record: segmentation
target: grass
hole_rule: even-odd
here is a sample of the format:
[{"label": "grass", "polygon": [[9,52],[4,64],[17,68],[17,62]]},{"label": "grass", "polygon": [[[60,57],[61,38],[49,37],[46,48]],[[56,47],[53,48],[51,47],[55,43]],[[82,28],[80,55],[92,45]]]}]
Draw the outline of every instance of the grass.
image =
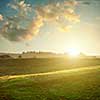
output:
[{"label": "grass", "polygon": [[[66,69],[66,71],[76,68],[85,68],[83,67],[92,68],[90,69],[84,70],[80,70],[67,73],[67,72],[64,73],[52,74],[33,76],[12,78],[8,78],[0,79],[0,100],[100,100],[100,64],[99,66],[100,61],[98,60],[79,60],[70,62],[67,60],[63,59],[61,63],[60,61],[62,60],[57,61],[57,59],[53,59],[47,60],[47,63],[43,58],[44,62],[41,59],[38,65],[38,62],[33,60],[33,64],[37,64],[38,66],[39,68],[37,68],[37,66],[33,66],[34,73],[36,73],[37,73],[37,70],[35,71],[35,67],[39,70],[38,72],[41,72],[41,68],[42,68],[42,72],[54,71],[57,69],[57,70],[61,70]],[[5,67],[1,67],[2,69],[4,68],[3,73],[6,73],[6,74],[0,74],[2,75],[0,76],[7,75],[7,74],[6,72],[8,69],[8,76],[9,75],[20,75],[18,72],[20,70],[18,66],[19,65],[13,66],[18,70],[12,70],[16,72],[13,74],[9,73],[11,72],[10,66],[9,68],[9,64]],[[17,60],[11,64],[13,65],[17,64],[15,62],[19,62],[18,63],[18,64],[22,64],[23,63],[19,63],[20,61],[23,62],[23,60],[17,61]],[[24,73],[25,72],[21,70],[21,74],[23,73],[26,74],[31,74],[30,72],[28,73],[29,70],[27,70],[27,73]],[[28,67],[26,64],[24,68],[24,65],[22,68],[24,69]],[[9,60],[9,63],[11,63],[12,60]],[[32,68],[32,66],[29,66],[29,68]],[[68,61],[70,66],[69,68],[68,63]],[[14,67],[12,66],[11,66],[12,69]],[[6,69],[7,67],[7,70],[4,70]],[[30,62],[32,63],[31,60]],[[27,63],[29,62],[24,62]],[[48,62],[48,66],[47,64]],[[54,69],[53,67],[54,65]],[[9,70],[10,68],[10,72]]]},{"label": "grass", "polygon": [[1,80],[0,85],[0,98],[1,98],[0,100],[100,100],[100,75],[99,75],[100,73],[98,69],[94,69],[96,70],[88,70],[71,73],[57,74],[41,76],[29,77],[19,78],[11,79]]},{"label": "grass", "polygon": [[8,75],[12,75],[27,74],[31,74],[35,73],[46,72],[60,70],[70,69],[75,68],[87,66],[90,67],[88,66],[92,67],[90,66],[100,65],[100,59],[75,59],[59,58],[50,58],[46,59],[47,58],[43,59],[10,59],[0,60],[0,76]]}]

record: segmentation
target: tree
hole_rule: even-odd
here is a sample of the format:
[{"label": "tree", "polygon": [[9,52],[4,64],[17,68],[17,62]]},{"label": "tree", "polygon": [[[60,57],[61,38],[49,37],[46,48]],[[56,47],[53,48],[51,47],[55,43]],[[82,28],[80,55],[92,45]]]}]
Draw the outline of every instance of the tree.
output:
[{"label": "tree", "polygon": [[17,57],[20,59],[23,57],[20,55]]}]

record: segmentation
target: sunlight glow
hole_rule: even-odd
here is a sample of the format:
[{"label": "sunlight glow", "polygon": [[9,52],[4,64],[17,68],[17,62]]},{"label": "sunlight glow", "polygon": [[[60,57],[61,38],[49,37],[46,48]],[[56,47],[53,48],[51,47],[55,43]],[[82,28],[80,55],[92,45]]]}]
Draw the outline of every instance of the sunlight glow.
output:
[{"label": "sunlight glow", "polygon": [[80,51],[74,48],[71,48],[68,50],[68,54],[73,57],[75,57],[79,56],[80,52]]}]

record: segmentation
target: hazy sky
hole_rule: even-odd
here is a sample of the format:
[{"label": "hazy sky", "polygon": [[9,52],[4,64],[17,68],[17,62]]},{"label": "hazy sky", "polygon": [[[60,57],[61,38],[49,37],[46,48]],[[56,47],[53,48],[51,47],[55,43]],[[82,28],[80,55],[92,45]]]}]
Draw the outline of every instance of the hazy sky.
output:
[{"label": "hazy sky", "polygon": [[74,48],[82,52],[90,54],[100,54],[100,0],[50,0],[0,0],[0,52],[14,52],[31,51],[35,51],[33,50],[40,51],[48,51],[63,52],[67,52],[69,48]]}]

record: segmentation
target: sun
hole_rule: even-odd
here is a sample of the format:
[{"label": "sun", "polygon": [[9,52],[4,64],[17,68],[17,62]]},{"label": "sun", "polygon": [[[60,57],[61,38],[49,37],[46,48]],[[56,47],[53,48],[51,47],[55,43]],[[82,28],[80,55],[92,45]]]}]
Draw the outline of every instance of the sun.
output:
[{"label": "sun", "polygon": [[75,57],[79,56],[80,52],[80,51],[74,48],[71,48],[68,50],[68,54],[73,57]]}]

